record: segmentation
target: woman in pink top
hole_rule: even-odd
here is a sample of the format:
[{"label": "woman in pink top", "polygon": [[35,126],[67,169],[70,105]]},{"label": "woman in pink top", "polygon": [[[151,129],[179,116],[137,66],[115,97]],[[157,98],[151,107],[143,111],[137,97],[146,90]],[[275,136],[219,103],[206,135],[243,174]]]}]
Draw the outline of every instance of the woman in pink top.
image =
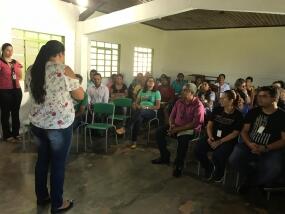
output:
[{"label": "woman in pink top", "polygon": [[[19,81],[21,78],[21,70],[22,66],[19,62],[12,58],[13,52],[13,48],[10,43],[3,44],[1,49],[0,68],[0,98],[1,118],[1,122],[3,135],[3,139],[8,142],[16,142],[22,139],[19,135],[20,124],[19,117],[19,111],[21,103],[22,97],[22,93]],[[11,114],[12,128],[9,122],[10,118]]]}]

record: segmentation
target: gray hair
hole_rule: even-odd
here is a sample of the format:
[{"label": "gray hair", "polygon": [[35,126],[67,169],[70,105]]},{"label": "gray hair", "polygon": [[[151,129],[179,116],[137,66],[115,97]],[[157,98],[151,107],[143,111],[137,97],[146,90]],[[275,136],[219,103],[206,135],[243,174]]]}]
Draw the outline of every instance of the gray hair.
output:
[{"label": "gray hair", "polygon": [[183,89],[188,89],[194,96],[196,94],[197,90],[197,86],[193,83],[186,83],[183,87]]}]

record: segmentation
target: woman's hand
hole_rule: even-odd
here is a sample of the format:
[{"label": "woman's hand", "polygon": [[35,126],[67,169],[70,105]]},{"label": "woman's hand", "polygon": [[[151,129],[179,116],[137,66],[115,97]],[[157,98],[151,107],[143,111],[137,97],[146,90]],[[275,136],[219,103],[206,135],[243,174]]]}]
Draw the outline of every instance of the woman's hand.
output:
[{"label": "woman's hand", "polygon": [[66,66],[64,70],[64,74],[69,77],[73,79],[76,79],[76,77],[72,69],[68,66]]}]

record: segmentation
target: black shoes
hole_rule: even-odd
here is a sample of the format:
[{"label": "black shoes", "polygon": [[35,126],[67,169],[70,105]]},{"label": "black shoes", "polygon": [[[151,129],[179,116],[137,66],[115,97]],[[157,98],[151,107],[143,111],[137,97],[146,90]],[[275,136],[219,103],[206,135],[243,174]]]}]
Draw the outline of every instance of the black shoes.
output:
[{"label": "black shoes", "polygon": [[159,165],[164,164],[169,165],[170,163],[170,158],[165,159],[159,158],[155,159],[150,162],[153,164],[161,164]]}]

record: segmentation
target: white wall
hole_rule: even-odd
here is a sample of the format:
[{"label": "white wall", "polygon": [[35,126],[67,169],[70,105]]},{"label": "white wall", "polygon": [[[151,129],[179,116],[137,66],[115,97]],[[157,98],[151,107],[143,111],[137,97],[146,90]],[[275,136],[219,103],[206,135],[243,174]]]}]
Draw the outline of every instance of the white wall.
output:
[{"label": "white wall", "polygon": [[[10,42],[12,41],[11,34],[11,30],[14,28],[38,32],[60,35],[65,37],[65,41],[66,51],[65,56],[66,60],[66,64],[73,68],[75,64],[74,56],[75,54],[75,34],[79,11],[76,7],[71,4],[68,4],[58,0],[0,0],[1,9],[0,16],[0,43]],[[29,97],[28,93],[24,93],[20,115],[22,119],[27,117],[27,108],[26,103]],[[21,82],[22,86],[23,82]]]},{"label": "white wall", "polygon": [[202,74],[215,76],[220,73],[226,73],[227,81],[233,85],[236,79],[242,77],[253,76],[255,85],[261,85],[270,84],[275,80],[281,79],[285,81],[285,62],[284,58],[285,42],[285,27],[263,28],[239,29],[209,30],[177,31],[163,31],[141,24],[135,24],[89,35],[88,38],[100,41],[114,42],[121,44],[121,49],[120,70],[126,75],[128,83],[132,79],[133,59],[133,46],[141,46],[154,48],[154,76],[158,76],[162,73],[166,73],[175,79],[177,73],[182,72],[185,74]]},{"label": "white wall", "polygon": [[139,46],[139,47],[152,48],[154,49],[153,62],[153,74],[158,76],[161,72],[162,64],[164,53],[162,52],[163,48],[164,35],[163,31],[147,26],[139,24],[134,25],[126,26],[114,29],[93,34],[88,36],[89,40],[112,42],[117,43],[121,45],[120,66],[120,72],[124,74],[127,82],[130,82],[133,78],[133,71],[134,51],[134,47]]},{"label": "white wall", "polygon": [[192,73],[199,74],[216,75],[219,73],[225,73],[227,77],[227,81],[233,84],[236,79],[240,77],[246,78],[248,75],[253,76],[256,85],[270,84],[275,80],[281,79],[285,81],[285,60],[284,56],[285,44],[285,27],[275,28],[262,28],[240,29],[212,30],[188,31],[179,31],[167,32],[164,48],[164,54],[162,71],[174,76],[179,72],[183,72],[188,75]]}]

